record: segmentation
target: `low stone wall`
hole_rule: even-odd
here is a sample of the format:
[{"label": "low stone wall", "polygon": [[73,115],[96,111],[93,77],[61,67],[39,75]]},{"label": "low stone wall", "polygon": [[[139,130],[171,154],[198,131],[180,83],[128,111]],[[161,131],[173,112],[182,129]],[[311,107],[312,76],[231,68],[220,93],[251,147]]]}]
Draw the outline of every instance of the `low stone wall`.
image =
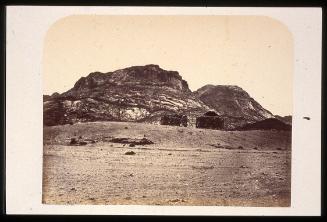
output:
[{"label": "low stone wall", "polygon": [[188,121],[187,116],[183,115],[166,115],[162,117],[161,116],[160,124],[163,125],[182,126],[187,127],[188,123]]}]

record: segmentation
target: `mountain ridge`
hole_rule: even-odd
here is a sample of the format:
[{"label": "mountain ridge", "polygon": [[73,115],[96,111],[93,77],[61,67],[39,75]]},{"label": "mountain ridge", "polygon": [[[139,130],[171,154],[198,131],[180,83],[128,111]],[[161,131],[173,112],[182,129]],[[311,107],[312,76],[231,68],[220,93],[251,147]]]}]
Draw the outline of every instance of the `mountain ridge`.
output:
[{"label": "mountain ridge", "polygon": [[63,124],[73,122],[98,121],[139,121],[158,122],[161,116],[166,114],[178,112],[189,115],[194,117],[199,114],[209,110],[209,108],[193,95],[186,81],[175,71],[167,71],[162,69],[157,65],[152,64],[144,66],[134,66],[106,73],[94,72],[85,77],[81,77],[74,85],[74,87],[67,91],[54,97],[47,97],[44,104],[44,124],[47,125]]},{"label": "mountain ridge", "polygon": [[265,109],[251,97],[248,93],[238,86],[232,85],[216,85],[209,84],[204,86],[193,92],[189,89],[188,84],[177,71],[168,71],[161,68],[158,65],[150,64],[143,66],[133,66],[111,72],[91,72],[85,77],[78,79],[72,88],[60,94],[55,92],[50,96],[44,94],[44,125],[57,125],[70,123],[94,121],[136,121],[154,123],[159,123],[161,117],[168,114],[176,113],[187,115],[189,120],[187,125],[194,126],[195,118],[212,109],[224,118],[227,125],[226,129],[231,129],[248,123],[252,123],[267,118],[274,118],[271,112]]}]

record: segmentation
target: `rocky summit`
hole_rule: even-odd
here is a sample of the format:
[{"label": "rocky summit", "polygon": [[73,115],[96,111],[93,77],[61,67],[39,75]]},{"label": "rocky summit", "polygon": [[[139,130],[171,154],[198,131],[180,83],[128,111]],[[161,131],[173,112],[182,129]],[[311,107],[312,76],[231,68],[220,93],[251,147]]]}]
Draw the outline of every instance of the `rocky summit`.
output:
[{"label": "rocky summit", "polygon": [[160,121],[161,116],[172,113],[179,113],[188,115],[189,119],[189,125],[192,125],[196,116],[210,109],[190,90],[186,81],[175,71],[167,71],[162,69],[157,65],[148,65],[144,66],[135,66],[107,73],[95,72],[91,73],[86,77],[80,78],[75,84],[73,88],[61,94],[56,93],[50,96],[44,96],[44,125],[49,125],[72,124],[78,122],[103,121],[137,121],[155,123]]},{"label": "rocky summit", "polygon": [[238,86],[218,85],[206,85],[194,92],[189,89],[188,84],[180,75],[177,71],[168,71],[161,68],[157,65],[149,65],[141,66],[134,66],[106,73],[94,72],[85,77],[80,78],[70,90],[61,94],[57,93],[43,96],[44,103],[44,125],[52,125],[73,124],[77,122],[108,121],[131,121],[136,122],[159,123],[161,118],[166,115],[175,114],[186,115],[188,120],[187,126],[194,126],[196,118],[209,111],[214,111],[224,119],[224,128],[229,130],[238,128],[246,124],[257,122],[270,118],[276,118],[272,113],[265,109],[257,102],[245,91]]}]

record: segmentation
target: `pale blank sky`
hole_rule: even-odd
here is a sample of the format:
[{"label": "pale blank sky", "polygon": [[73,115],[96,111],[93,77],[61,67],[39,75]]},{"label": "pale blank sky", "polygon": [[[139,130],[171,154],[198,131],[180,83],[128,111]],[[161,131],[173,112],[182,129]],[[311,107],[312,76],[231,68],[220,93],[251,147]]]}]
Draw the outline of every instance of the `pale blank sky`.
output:
[{"label": "pale blank sky", "polygon": [[293,49],[293,42],[292,35],[284,25],[278,21],[268,17],[260,16],[126,16],[86,15],[84,16],[69,16],[58,21],[50,27],[45,40],[43,63],[43,76],[44,94],[61,93],[70,89],[79,78],[95,71],[107,72],[136,65],[157,64],[163,69],[178,71],[183,78],[187,81],[191,90],[195,90],[207,84],[220,85],[239,85],[265,108],[274,114],[283,115],[292,114]]}]

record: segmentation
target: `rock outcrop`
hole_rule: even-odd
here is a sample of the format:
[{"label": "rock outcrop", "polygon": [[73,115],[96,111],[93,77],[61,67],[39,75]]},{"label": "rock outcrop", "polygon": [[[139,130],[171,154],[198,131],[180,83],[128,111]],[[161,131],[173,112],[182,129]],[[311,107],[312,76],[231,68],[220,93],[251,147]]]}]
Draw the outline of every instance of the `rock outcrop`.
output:
[{"label": "rock outcrop", "polygon": [[44,101],[44,125],[55,125],[79,122],[100,121],[138,121],[154,123],[158,123],[163,115],[177,113],[190,116],[188,125],[194,124],[195,117],[210,109],[194,95],[188,87],[187,82],[175,71],[167,71],[162,69],[157,65],[148,65],[144,66],[135,66],[107,73],[94,72],[85,77],[80,78],[75,84],[73,88],[59,95],[47,96]]},{"label": "rock outcrop", "polygon": [[272,113],[265,109],[257,102],[245,91],[241,88],[237,86],[225,85],[206,85],[197,90],[195,93],[200,100],[209,107],[217,111],[218,115],[224,119],[225,129],[232,129],[244,125],[248,123],[252,123],[263,120],[269,118],[273,118]]},{"label": "rock outcrop", "polygon": [[292,126],[281,121],[275,118],[270,118],[268,119],[267,119],[253,123],[246,124],[243,126],[236,129],[237,130],[275,130],[290,131],[292,128]]}]

